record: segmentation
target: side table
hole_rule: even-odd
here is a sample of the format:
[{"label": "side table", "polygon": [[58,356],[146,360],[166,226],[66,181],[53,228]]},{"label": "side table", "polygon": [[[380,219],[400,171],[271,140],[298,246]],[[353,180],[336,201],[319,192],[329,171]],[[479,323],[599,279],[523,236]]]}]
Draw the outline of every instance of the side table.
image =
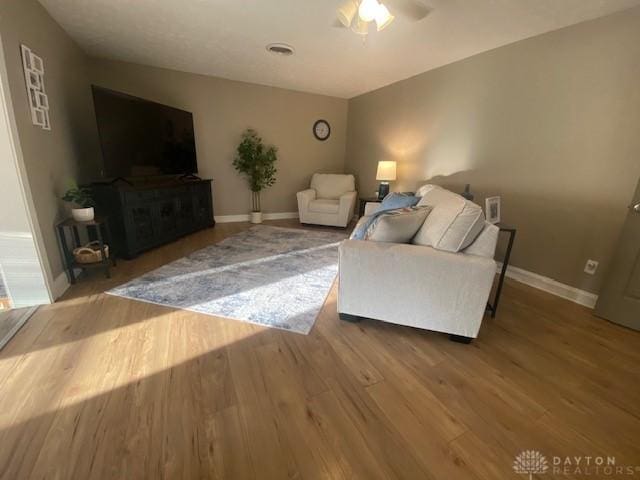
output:
[{"label": "side table", "polygon": [[509,237],[507,247],[503,261],[498,283],[493,301],[487,304],[487,310],[491,313],[491,317],[495,318],[502,290],[511,253],[517,230],[513,227],[498,222],[499,233],[508,233]]},{"label": "side table", "polygon": [[[72,284],[76,284],[76,277],[73,269],[79,268],[84,270],[93,268],[104,269],[106,277],[110,279],[110,265],[116,266],[115,254],[111,240],[111,236],[107,217],[96,217],[93,221],[81,222],[69,218],[61,222],[56,226],[63,252],[65,264]],[[79,228],[85,228],[89,237],[93,235],[98,242],[101,253],[102,261],[94,263],[86,264],[76,262],[73,252],[74,248],[81,247]],[[68,239],[65,231],[71,231],[71,238],[74,246],[70,248]],[[106,257],[105,248],[105,241],[110,249],[110,254],[109,258]]]}]

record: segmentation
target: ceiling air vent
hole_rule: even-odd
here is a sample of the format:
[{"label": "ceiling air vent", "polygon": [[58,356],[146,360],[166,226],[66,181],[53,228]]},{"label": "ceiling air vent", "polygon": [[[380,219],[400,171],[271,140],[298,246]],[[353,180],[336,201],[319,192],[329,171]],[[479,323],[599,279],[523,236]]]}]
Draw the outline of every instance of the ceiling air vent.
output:
[{"label": "ceiling air vent", "polygon": [[294,50],[292,46],[282,43],[273,43],[266,46],[266,49],[273,54],[285,56],[290,56],[294,54]]}]

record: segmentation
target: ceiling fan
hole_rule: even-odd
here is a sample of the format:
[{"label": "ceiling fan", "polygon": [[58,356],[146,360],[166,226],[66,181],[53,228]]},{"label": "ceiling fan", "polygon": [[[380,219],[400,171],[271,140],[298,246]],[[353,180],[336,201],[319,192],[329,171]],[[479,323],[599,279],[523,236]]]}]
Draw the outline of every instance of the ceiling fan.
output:
[{"label": "ceiling fan", "polygon": [[[385,28],[393,21],[395,17],[392,12],[402,15],[414,21],[418,21],[424,18],[429,14],[431,9],[418,0],[346,0],[337,10],[337,21],[336,26],[349,28],[356,33],[362,35],[367,35],[369,30],[369,25],[374,21],[378,32]],[[391,12],[387,6],[391,7]]]}]

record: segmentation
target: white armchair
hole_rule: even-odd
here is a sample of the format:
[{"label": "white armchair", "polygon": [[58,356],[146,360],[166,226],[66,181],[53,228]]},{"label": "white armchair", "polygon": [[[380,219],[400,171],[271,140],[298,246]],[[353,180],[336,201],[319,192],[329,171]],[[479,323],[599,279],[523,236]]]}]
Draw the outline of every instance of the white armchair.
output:
[{"label": "white armchair", "polygon": [[312,178],[310,188],[297,193],[299,216],[301,223],[346,227],[353,216],[356,202],[355,180],[353,175],[333,174],[323,174],[315,173]]}]

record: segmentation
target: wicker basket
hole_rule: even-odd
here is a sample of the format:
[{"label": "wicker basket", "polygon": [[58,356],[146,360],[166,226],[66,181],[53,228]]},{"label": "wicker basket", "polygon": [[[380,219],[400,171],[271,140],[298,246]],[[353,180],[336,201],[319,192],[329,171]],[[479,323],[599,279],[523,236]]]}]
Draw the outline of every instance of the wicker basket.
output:
[{"label": "wicker basket", "polygon": [[[102,255],[98,241],[94,241],[89,243],[82,247],[77,248],[73,250],[73,254],[76,262],[79,264],[85,264],[98,263],[102,261]],[[108,245],[104,244],[104,249],[106,258],[109,259],[109,249]]]}]

